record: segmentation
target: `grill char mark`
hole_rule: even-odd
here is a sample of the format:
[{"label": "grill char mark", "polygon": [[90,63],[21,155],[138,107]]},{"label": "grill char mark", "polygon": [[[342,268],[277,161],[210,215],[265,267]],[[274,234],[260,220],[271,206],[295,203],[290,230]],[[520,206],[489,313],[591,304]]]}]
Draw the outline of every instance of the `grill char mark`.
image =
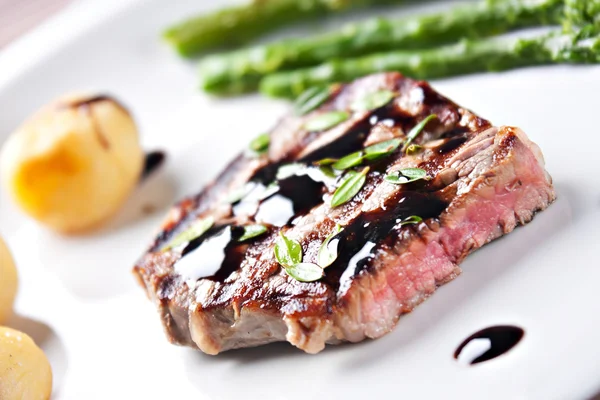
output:
[{"label": "grill char mark", "polygon": [[[168,337],[176,343],[200,347],[203,351],[213,354],[229,349],[285,340],[309,352],[320,351],[325,342],[356,341],[368,337],[377,337],[391,328],[401,313],[406,312],[430,293],[426,291],[382,316],[384,323],[380,326],[359,313],[356,304],[369,304],[380,295],[380,289],[374,289],[367,299],[359,288],[367,277],[377,278],[386,270],[394,270],[385,259],[401,260],[405,251],[410,253],[411,243],[437,243],[430,234],[422,233],[423,225],[432,231],[444,231],[447,217],[468,185],[478,179],[476,168],[468,172],[469,161],[488,148],[493,148],[490,167],[512,156],[515,146],[525,143],[524,156],[530,154],[532,144],[516,131],[502,137],[502,143],[494,143],[498,130],[490,130],[490,123],[437,94],[428,84],[409,80],[398,74],[379,74],[341,87],[328,103],[305,117],[288,116],[273,130],[268,159],[250,160],[242,155],[204,192],[179,204],[148,254],[142,258],[135,269],[138,279],[160,308]],[[250,179],[260,180],[265,184],[274,178],[277,168],[282,164],[299,159],[304,161],[342,155],[359,149],[372,128],[370,121],[374,115],[379,121],[392,118],[396,124],[392,131],[403,134],[432,112],[439,116],[438,120],[429,124],[415,142],[426,147],[418,156],[404,156],[399,152],[374,166],[364,188],[352,201],[332,210],[326,204],[313,201],[295,210],[294,225],[283,226],[282,231],[302,243],[306,261],[314,262],[320,244],[338,223],[344,227],[342,251],[335,263],[327,269],[325,279],[311,283],[301,283],[287,276],[273,258],[271,251],[280,228],[272,228],[269,233],[247,245],[238,269],[232,263],[217,277],[202,279],[192,296],[172,269],[178,256],[158,254],[154,251],[177,230],[194,218],[210,214],[225,222],[231,219],[231,208],[216,205],[228,190]],[[352,101],[366,92],[388,87],[399,93],[393,104],[371,112],[358,114],[343,127],[319,133],[302,131],[301,127],[306,119],[327,110],[348,108]],[[434,180],[399,186],[382,182],[383,173],[396,169],[417,166],[426,169]],[[370,257],[345,282],[344,292],[340,291],[340,279],[354,254],[370,239],[376,244]],[[482,244],[474,243],[460,250],[450,262],[451,269],[435,282],[440,285],[460,273],[456,263],[470,251]],[[399,227],[395,220],[415,214],[430,218],[417,227]],[[550,187],[543,204],[528,205],[532,210],[544,208],[554,197]],[[506,232],[512,230],[510,221],[503,221]],[[332,192],[323,186],[325,201]],[[442,141],[430,150],[426,144]],[[547,179],[542,167],[537,173]],[[401,198],[412,206],[402,206]],[[408,272],[412,265],[404,265]]]}]

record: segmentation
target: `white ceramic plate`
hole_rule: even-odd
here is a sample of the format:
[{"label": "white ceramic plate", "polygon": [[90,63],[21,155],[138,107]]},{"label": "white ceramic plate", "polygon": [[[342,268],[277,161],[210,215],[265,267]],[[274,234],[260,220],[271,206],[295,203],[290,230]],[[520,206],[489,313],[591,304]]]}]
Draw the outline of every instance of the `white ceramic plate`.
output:
[{"label": "white ceramic plate", "polygon": [[[199,190],[250,138],[271,126],[288,105],[254,96],[217,102],[199,94],[193,64],[179,59],[157,41],[157,33],[170,22],[195,11],[221,5],[211,1],[113,0],[79,3],[0,54],[0,142],[30,113],[57,95],[74,90],[97,90],[115,95],[129,106],[139,122],[146,148],[167,150],[169,159],[164,168],[141,186],[118,218],[99,233],[77,238],[59,237],[26,220],[0,192],[0,229],[13,251],[20,270],[21,283],[14,326],[30,333],[47,352],[55,373],[55,399],[223,399],[400,398],[568,399],[590,397],[600,386],[600,309],[597,293],[600,271],[597,252],[600,241],[600,182],[598,175],[600,67],[547,67],[433,82],[438,90],[496,123],[521,126],[542,148],[560,199],[529,225],[488,246],[465,260],[463,276],[443,287],[413,313],[402,318],[395,331],[379,340],[330,348],[316,356],[307,355],[285,344],[230,352],[214,357],[168,345],[154,309],[131,277],[130,268],[149,242],[164,212],[175,199]],[[474,331],[495,324],[516,324],[527,331],[521,343],[506,355],[474,367],[462,367],[451,357],[457,345]],[[141,211],[148,204],[157,210],[149,216]]]}]

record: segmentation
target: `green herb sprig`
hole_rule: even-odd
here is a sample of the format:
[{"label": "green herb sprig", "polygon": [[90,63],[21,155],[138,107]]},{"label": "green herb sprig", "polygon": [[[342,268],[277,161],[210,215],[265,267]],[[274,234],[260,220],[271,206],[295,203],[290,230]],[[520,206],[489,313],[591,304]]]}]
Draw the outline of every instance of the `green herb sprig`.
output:
[{"label": "green herb sprig", "polygon": [[266,232],[267,232],[268,228],[266,226],[259,224],[255,224],[251,225],[247,225],[243,227],[244,231],[242,235],[237,241],[241,242],[260,236]]},{"label": "green herb sprig", "polygon": [[302,248],[299,242],[288,238],[280,232],[280,237],[274,247],[274,252],[275,258],[289,276],[301,282],[312,282],[321,278],[324,274],[323,269],[319,265],[312,263],[303,263],[302,261],[303,257]]},{"label": "green herb sprig", "polygon": [[412,215],[399,222],[399,227],[401,227],[407,225],[417,224],[422,222],[423,220],[420,216],[414,215]]},{"label": "green herb sprig", "polygon": [[323,131],[331,128],[347,120],[350,116],[349,112],[343,111],[330,111],[320,114],[316,115],[307,121],[305,123],[303,127],[308,131],[315,132]]},{"label": "green herb sprig", "polygon": [[270,135],[265,133],[260,135],[251,141],[249,145],[249,149],[257,155],[265,154],[268,150],[270,142]]},{"label": "green herb sprig", "polygon": [[402,140],[397,138],[392,139],[377,143],[367,147],[363,150],[346,155],[332,164],[333,169],[344,170],[360,165],[365,161],[375,161],[390,155],[402,144]]},{"label": "green herb sprig", "polygon": [[334,208],[349,201],[360,192],[366,181],[366,176],[370,168],[366,167],[360,172],[352,171],[348,171],[341,184],[336,190],[333,195],[330,204],[332,208]]},{"label": "green herb sprig", "polygon": [[331,95],[333,87],[328,86],[315,86],[306,90],[301,94],[298,97],[295,102],[293,107],[296,115],[301,116],[306,114],[315,109],[321,105],[328,100]]},{"label": "green herb sprig", "polygon": [[403,146],[402,151],[405,152],[412,143],[416,137],[420,134],[428,123],[432,120],[437,118],[437,114],[431,114],[424,119],[412,128],[407,135],[407,139]]},{"label": "green herb sprig", "polygon": [[340,233],[344,229],[337,223],[333,232],[325,239],[320,248],[317,255],[317,262],[320,267],[324,269],[329,266],[337,259],[338,253],[338,243],[335,244],[335,248],[330,247],[331,240]]},{"label": "green herb sprig", "polygon": [[384,176],[384,180],[390,183],[399,185],[414,182],[420,180],[430,180],[431,178],[424,169],[418,168],[406,168],[391,172]]},{"label": "green herb sprig", "polygon": [[370,93],[362,97],[357,99],[350,105],[350,109],[356,112],[373,110],[382,107],[390,102],[395,96],[394,92],[387,90],[383,89],[375,92]]},{"label": "green herb sprig", "polygon": [[209,217],[197,220],[192,223],[188,228],[177,235],[172,239],[164,246],[161,249],[163,252],[180,246],[181,245],[188,243],[204,234],[207,231],[214,225],[214,218],[210,216]]}]

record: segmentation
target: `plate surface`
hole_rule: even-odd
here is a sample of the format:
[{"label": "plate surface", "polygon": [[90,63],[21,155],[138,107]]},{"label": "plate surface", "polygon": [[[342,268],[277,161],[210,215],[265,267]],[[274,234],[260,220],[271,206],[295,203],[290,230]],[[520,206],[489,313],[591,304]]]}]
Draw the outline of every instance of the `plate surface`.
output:
[{"label": "plate surface", "polygon": [[[542,148],[560,199],[530,224],[480,250],[465,261],[463,275],[443,288],[411,314],[403,317],[395,330],[380,340],[328,348],[315,357],[283,344],[230,352],[213,357],[167,344],[155,311],[129,273],[172,201],[197,191],[255,135],[269,128],[289,105],[254,96],[227,100],[212,100],[197,92],[194,64],[180,60],[156,40],[159,29],[191,12],[216,6],[218,2],[187,0],[167,3],[161,0],[80,2],[0,54],[0,143],[31,112],[63,92],[93,90],[114,94],[131,109],[140,126],[145,148],[166,150],[169,162],[136,191],[121,214],[103,230],[84,237],[66,238],[52,234],[23,217],[9,201],[5,193],[0,193],[0,228],[15,256],[22,277],[16,317],[10,324],[31,334],[48,354],[55,372],[55,399],[161,398],[228,399],[283,399],[330,398],[359,399],[383,397],[426,398],[549,399],[586,398],[600,388],[600,316],[597,293],[600,265],[596,251],[600,242],[600,182],[598,174],[600,67],[546,67],[433,82],[437,90],[495,123],[520,126]],[[462,367],[451,357],[457,345],[473,332],[494,324],[514,324],[525,328],[525,337],[517,347],[504,356],[475,367]]]}]

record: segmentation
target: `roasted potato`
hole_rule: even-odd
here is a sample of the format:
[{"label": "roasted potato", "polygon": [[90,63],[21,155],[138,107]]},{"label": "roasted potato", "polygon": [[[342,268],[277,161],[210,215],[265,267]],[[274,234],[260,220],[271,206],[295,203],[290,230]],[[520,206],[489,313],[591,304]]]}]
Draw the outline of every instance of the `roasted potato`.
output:
[{"label": "roasted potato", "polygon": [[10,328],[0,327],[0,400],[46,400],[50,398],[52,387],[52,371],[48,360],[43,352],[28,335]]},{"label": "roasted potato", "polygon": [[0,324],[4,324],[13,312],[13,305],[17,290],[18,284],[17,271],[10,253],[4,241],[0,237]]},{"label": "roasted potato", "polygon": [[65,233],[75,233],[93,228],[104,222],[118,210],[138,182],[143,166],[144,154],[140,146],[136,126],[128,111],[114,99],[104,96],[88,97],[72,96],[59,99],[43,108],[28,120],[10,136],[0,154],[0,171],[2,180],[18,205],[33,218],[58,231]]}]

